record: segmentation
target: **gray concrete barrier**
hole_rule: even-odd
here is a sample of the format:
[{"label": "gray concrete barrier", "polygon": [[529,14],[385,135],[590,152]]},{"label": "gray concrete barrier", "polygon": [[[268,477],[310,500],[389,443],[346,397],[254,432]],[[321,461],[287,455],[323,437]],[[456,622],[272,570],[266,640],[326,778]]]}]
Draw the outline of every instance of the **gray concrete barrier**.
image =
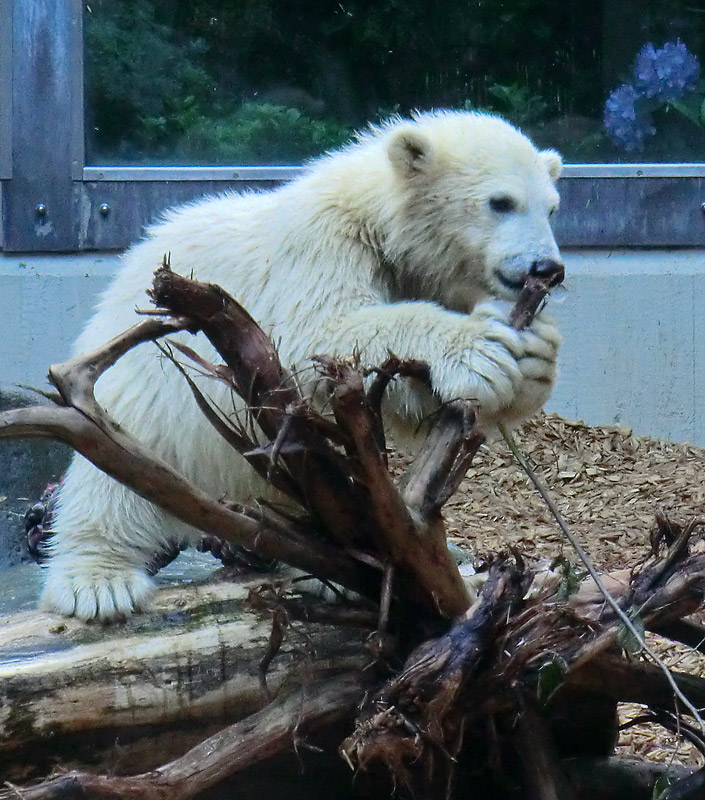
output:
[{"label": "gray concrete barrier", "polygon": [[[705,250],[687,249],[564,250],[567,271],[565,296],[550,299],[550,311],[558,317],[564,339],[557,387],[547,409],[594,424],[616,424],[633,427],[638,434],[705,445]],[[118,266],[117,253],[58,256],[0,256],[0,318],[3,322],[3,334],[0,338],[0,382],[45,386],[48,365],[69,357],[71,343],[90,314],[99,293]]]}]

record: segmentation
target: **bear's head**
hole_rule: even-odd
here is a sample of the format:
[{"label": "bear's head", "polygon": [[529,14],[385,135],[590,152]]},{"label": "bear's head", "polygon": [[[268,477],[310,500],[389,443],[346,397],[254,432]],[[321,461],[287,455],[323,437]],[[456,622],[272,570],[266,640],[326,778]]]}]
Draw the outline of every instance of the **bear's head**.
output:
[{"label": "bear's head", "polygon": [[529,273],[551,273],[564,268],[549,222],[560,201],[555,185],[563,167],[560,156],[552,150],[538,151],[522,133],[502,119],[483,113],[445,111],[419,114],[412,120],[396,120],[377,133],[386,152],[393,189],[388,197],[396,198],[393,214],[387,217],[383,246],[399,294],[410,298],[429,298],[457,311],[467,312],[480,300],[489,296],[515,300]]}]

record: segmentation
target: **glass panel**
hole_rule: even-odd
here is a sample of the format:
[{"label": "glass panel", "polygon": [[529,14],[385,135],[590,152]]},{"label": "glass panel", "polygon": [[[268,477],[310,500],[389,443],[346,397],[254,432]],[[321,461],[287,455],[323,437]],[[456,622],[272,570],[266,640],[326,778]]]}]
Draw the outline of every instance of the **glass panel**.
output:
[{"label": "glass panel", "polygon": [[87,164],[293,164],[347,141],[355,129],[396,112],[442,107],[491,110],[519,125],[541,145],[557,147],[572,162],[705,161],[705,86],[698,59],[705,57],[705,8],[696,0],[566,0],[560,3],[536,0],[332,0],[91,0],[85,13]]}]

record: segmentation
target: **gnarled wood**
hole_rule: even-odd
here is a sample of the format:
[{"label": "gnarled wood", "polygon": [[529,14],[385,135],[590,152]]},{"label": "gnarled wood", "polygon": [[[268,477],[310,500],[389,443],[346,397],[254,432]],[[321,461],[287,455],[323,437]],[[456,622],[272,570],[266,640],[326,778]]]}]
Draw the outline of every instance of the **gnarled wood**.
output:
[{"label": "gnarled wood", "polygon": [[[150,772],[128,777],[97,775],[84,772],[72,771],[32,787],[22,789],[20,796],[24,800],[81,800],[87,797],[97,800],[186,800],[216,784],[229,775],[259,761],[296,746],[297,740],[312,730],[348,715],[363,695],[369,681],[360,672],[348,674],[297,690],[282,701],[276,702],[240,722],[226,728],[193,748],[183,756]],[[0,790],[0,800],[16,800],[19,791],[13,787]]]},{"label": "gnarled wood", "polygon": [[[94,735],[109,726],[179,723],[247,712],[259,706],[287,680],[308,683],[330,669],[348,671],[334,682],[273,705],[211,737],[179,759],[132,778],[74,772],[20,792],[33,800],[87,795],[100,798],[189,798],[241,767],[280,750],[303,728],[346,713],[364,696],[356,728],[344,743],[343,755],[354,768],[383,762],[397,782],[430,800],[450,797],[461,759],[481,750],[473,775],[486,771],[485,758],[506,764],[526,795],[541,800],[564,800],[583,791],[563,757],[578,752],[561,736],[561,718],[572,702],[593,702],[597,712],[583,717],[602,734],[591,737],[605,753],[612,750],[615,702],[627,699],[647,704],[660,724],[675,725],[671,707],[674,690],[698,723],[705,682],[626,660],[621,653],[625,630],[638,637],[632,618],[651,629],[691,639],[700,632],[681,620],[705,599],[705,546],[692,542],[697,522],[683,528],[664,552],[662,539],[653,540],[656,553],[634,574],[599,575],[588,561],[589,573],[572,595],[557,573],[534,574],[518,555],[493,559],[478,601],[472,607],[464,584],[446,549],[441,507],[456,488],[484,436],[473,427],[474,410],[461,402],[442,409],[419,459],[399,489],[388,472],[379,410],[382,393],[392,373],[426,379],[423,365],[390,359],[367,389],[353,363],[318,357],[319,370],[327,382],[335,423],[319,414],[279,362],[273,345],[244,310],[219,288],[176,276],[164,265],[155,278],[154,297],[175,317],[170,323],[152,319],[92,353],[51,370],[66,406],[1,416],[0,435],[51,435],[68,441],[110,474],[190,524],[359,591],[380,604],[332,607],[283,596],[276,587],[242,595],[248,581],[230,589],[203,587],[175,614],[138,618],[119,631],[106,632],[65,621],[50,629],[46,619],[25,617],[0,630],[0,647],[15,654],[11,664],[0,662],[0,693],[5,701],[0,727],[7,759],[50,730],[64,736]],[[176,349],[237,391],[250,404],[255,424],[247,432],[209,406],[194,384],[191,390],[217,431],[301,508],[292,514],[264,504],[254,509],[205,497],[121,430],[95,402],[92,389],[98,375],[133,345],[179,329],[205,332],[228,366],[210,365],[182,344]],[[510,319],[518,329],[529,323],[550,287],[532,275]],[[701,772],[675,784],[670,796],[689,798],[700,792]],[[499,798],[501,782],[486,773],[484,794]],[[701,735],[678,718],[678,724],[700,745]],[[376,662],[362,680],[356,670],[374,658]],[[377,624],[366,656],[362,639]],[[306,619],[304,636],[291,622]],[[218,600],[203,593],[236,592]],[[486,744],[487,729],[501,742]],[[342,625],[359,627],[351,636]]]},{"label": "gnarled wood", "polygon": [[[0,618],[0,763],[9,761],[14,767],[30,758],[41,740],[47,740],[44,749],[65,735],[81,747],[113,730],[132,735],[151,725],[178,727],[187,722],[200,726],[242,718],[269,702],[260,667],[267,654],[272,655],[266,677],[268,693],[276,695],[285,684],[308,684],[328,674],[364,667],[371,659],[362,646],[377,617],[364,609],[337,607],[303,595],[279,599],[274,591],[261,591],[262,584],[288,584],[292,574],[284,571],[269,577],[251,576],[161,588],[157,593],[152,610],[119,626],[99,627],[35,611]],[[272,613],[278,610],[284,615],[283,639],[278,651],[271,651]],[[155,753],[153,767],[164,759]],[[305,629],[296,619],[306,619]]]}]

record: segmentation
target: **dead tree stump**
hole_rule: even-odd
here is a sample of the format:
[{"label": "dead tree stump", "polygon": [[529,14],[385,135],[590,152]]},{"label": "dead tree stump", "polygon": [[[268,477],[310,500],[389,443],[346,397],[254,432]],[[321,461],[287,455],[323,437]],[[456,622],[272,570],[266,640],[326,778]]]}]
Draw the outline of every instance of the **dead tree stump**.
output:
[{"label": "dead tree stump", "polygon": [[[705,682],[694,676],[672,674],[638,657],[642,647],[625,633],[624,613],[641,629],[693,642],[705,632],[683,618],[701,607],[705,593],[705,551],[695,524],[655,541],[653,552],[633,574],[571,578],[559,572],[538,572],[516,553],[492,557],[484,579],[465,584],[446,546],[441,508],[458,486],[483,438],[470,403],[456,402],[441,410],[417,459],[398,483],[388,472],[380,402],[389,380],[428,379],[425,365],[391,358],[367,376],[354,359],[317,358],[318,372],[333,416],[325,416],[299,389],[279,360],[274,346],[244,310],[220,288],[177,276],[165,265],[157,272],[151,294],[162,317],[148,319],[98,350],[50,369],[62,402],[55,407],[16,410],[0,415],[0,436],[50,436],[67,442],[106,472],[178,518],[232,544],[285,563],[354,594],[337,605],[302,600],[285,593],[259,609],[273,622],[267,648],[259,662],[263,678],[287,635],[282,619],[295,612],[343,624],[345,615],[373,633],[360,651],[362,671],[339,664],[333,677],[310,676],[312,681],[211,737],[173,761],[139,775],[102,775],[84,770],[70,771],[32,786],[7,788],[0,798],[188,798],[217,785],[226,776],[302,742],[305,733],[355,713],[356,720],[340,743],[341,755],[353,769],[386,773],[401,796],[435,798],[470,796],[549,799],[606,798],[618,782],[626,799],[652,797],[653,774],[613,759],[616,702],[644,703],[659,724],[685,732],[703,747],[705,735],[697,708],[705,706]],[[93,387],[98,377],[129,349],[180,330],[205,333],[225,363],[210,365],[184,345],[175,345],[197,403],[219,433],[290,500],[294,513],[263,503],[251,507],[209,498],[119,427],[95,401]],[[189,360],[247,401],[253,425],[245,426],[212,408],[188,375]],[[531,279],[514,312],[515,325],[526,325],[550,288]],[[675,779],[663,799],[702,797],[703,774],[696,771]],[[615,602],[605,604],[605,585]]]}]

